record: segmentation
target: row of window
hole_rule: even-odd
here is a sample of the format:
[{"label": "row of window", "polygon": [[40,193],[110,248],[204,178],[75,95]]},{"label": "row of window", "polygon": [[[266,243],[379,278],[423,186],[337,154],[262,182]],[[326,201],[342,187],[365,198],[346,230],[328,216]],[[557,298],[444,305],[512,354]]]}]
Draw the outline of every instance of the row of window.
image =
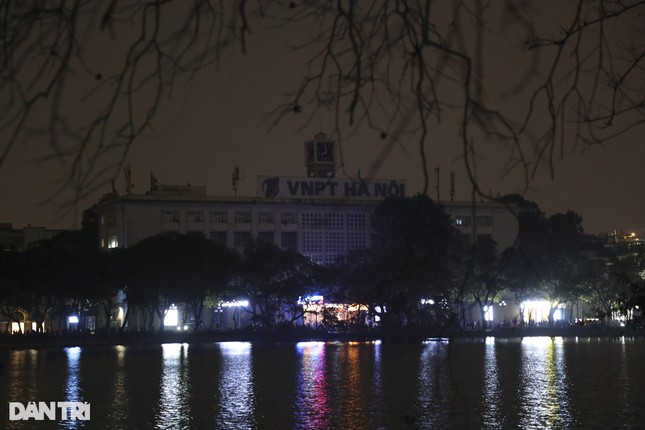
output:
[{"label": "row of window", "polygon": [[[302,224],[304,229],[347,230],[367,230],[367,214],[309,213],[304,213],[302,216]],[[237,224],[250,224],[253,220],[253,213],[250,211],[234,211],[232,221]],[[210,223],[229,223],[229,213],[226,211],[208,211],[208,218]],[[185,211],[185,218],[187,223],[205,223],[205,211]],[[161,220],[164,222],[180,222],[180,210],[161,210]],[[257,222],[260,224],[273,224],[276,222],[275,213],[263,211],[257,213]],[[297,224],[297,217],[295,213],[291,212],[283,212],[279,214],[281,224]]]},{"label": "row of window", "polygon": [[[229,213],[226,211],[208,211],[208,219],[210,223],[229,223]],[[232,221],[239,224],[252,223],[252,211],[234,211]],[[185,211],[186,223],[201,223],[205,222],[205,211]],[[161,220],[164,222],[180,222],[180,210],[161,210]],[[263,224],[275,224],[275,212],[258,212],[258,223]],[[296,214],[291,212],[280,213],[280,222],[284,224],[296,224]]]},{"label": "row of window", "polygon": [[[493,223],[492,216],[475,216],[476,226],[481,227],[492,227]],[[455,225],[464,227],[472,225],[472,216],[455,216]]]},{"label": "row of window", "polygon": [[303,229],[312,230],[367,230],[367,214],[349,214],[327,213],[302,213],[302,225]]},{"label": "row of window", "polygon": [[[361,233],[354,233],[344,234],[340,232],[333,232],[307,231],[302,233],[302,252],[305,254],[314,254],[325,253],[330,255],[339,256],[356,249],[363,249],[368,247],[368,243],[366,235]],[[270,231],[261,231],[254,234],[248,231],[237,231],[233,233],[233,247],[241,250],[252,237],[265,242],[274,243],[284,249],[298,249],[298,232],[281,232],[278,237],[279,241],[276,240],[276,232]],[[209,239],[217,243],[228,245],[228,235],[227,231],[211,231],[209,234]],[[200,231],[193,234],[204,234]]]}]

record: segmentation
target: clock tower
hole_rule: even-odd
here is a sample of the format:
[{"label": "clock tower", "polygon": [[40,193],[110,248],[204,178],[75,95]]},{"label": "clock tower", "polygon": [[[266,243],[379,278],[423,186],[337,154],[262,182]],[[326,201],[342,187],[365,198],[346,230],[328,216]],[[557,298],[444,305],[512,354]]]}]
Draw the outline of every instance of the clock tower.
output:
[{"label": "clock tower", "polygon": [[314,136],[313,140],[305,142],[305,165],[307,169],[307,177],[313,177],[331,178],[335,176],[336,165],[335,146],[335,142],[331,141],[325,133],[320,132]]}]

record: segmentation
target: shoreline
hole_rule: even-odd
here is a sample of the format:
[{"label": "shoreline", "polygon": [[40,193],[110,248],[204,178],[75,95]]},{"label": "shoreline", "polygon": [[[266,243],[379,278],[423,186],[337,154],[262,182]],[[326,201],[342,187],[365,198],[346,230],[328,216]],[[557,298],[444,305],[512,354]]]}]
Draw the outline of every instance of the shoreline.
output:
[{"label": "shoreline", "polygon": [[0,335],[0,349],[14,350],[59,347],[78,347],[130,345],[159,345],[167,343],[186,343],[190,344],[224,342],[252,342],[260,344],[294,343],[303,342],[360,342],[381,341],[391,343],[417,342],[434,339],[458,340],[494,338],[506,339],[530,337],[595,338],[645,337],[645,330],[641,330],[623,327],[575,327],[526,327],[498,328],[483,330],[466,330],[462,331],[442,329],[427,331],[404,331],[387,333],[377,332],[358,332],[330,333],[311,330],[273,331],[246,331],[242,330],[226,332],[210,331],[194,333],[171,332],[158,334],[136,333],[118,334],[111,336],[75,334],[71,335],[31,335]]}]

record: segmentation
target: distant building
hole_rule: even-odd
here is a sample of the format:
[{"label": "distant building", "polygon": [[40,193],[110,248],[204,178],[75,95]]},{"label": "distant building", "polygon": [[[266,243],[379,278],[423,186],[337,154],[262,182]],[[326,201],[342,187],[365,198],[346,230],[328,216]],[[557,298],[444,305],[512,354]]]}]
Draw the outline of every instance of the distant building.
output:
[{"label": "distant building", "polygon": [[[370,248],[373,238],[372,214],[377,204],[390,196],[406,196],[406,183],[400,180],[337,178],[335,144],[320,132],[312,140],[305,143],[305,164],[307,177],[259,176],[256,197],[224,197],[208,196],[206,187],[189,185],[182,186],[161,184],[152,174],[150,190],[144,194],[107,195],[96,207],[99,226],[99,245],[102,249],[127,248],[148,237],[166,233],[197,234],[241,251],[249,239],[254,238],[274,243],[284,249],[293,249],[319,263],[326,264],[332,263],[354,249]],[[514,244],[518,232],[518,221],[506,206],[492,202],[451,202],[441,202],[466,242],[473,243],[483,236],[489,236],[498,243],[499,252]],[[233,175],[233,186],[241,176],[237,168]]]},{"label": "distant building", "polygon": [[33,227],[30,225],[21,229],[14,229],[11,223],[0,223],[0,250],[8,250],[12,249],[19,250],[24,250],[31,244],[42,240],[51,239],[56,235],[67,230],[53,230],[42,227]]},{"label": "distant building", "polygon": [[[388,196],[406,196],[405,182],[400,180],[339,179],[335,177],[335,146],[325,135],[319,132],[313,140],[305,143],[305,155],[306,177],[258,176],[257,197],[219,197],[207,195],[206,187],[189,185],[181,186],[160,184],[152,175],[150,190],[145,194],[110,195],[96,206],[99,216],[99,246],[104,249],[129,247],[147,237],[162,233],[198,234],[240,250],[251,237],[272,242],[284,249],[294,249],[320,263],[331,263],[353,249],[371,247],[373,229],[371,216],[376,205]],[[514,243],[518,232],[517,218],[503,205],[492,202],[441,202],[466,241],[473,243],[482,235],[489,236],[498,243],[500,251]]]}]

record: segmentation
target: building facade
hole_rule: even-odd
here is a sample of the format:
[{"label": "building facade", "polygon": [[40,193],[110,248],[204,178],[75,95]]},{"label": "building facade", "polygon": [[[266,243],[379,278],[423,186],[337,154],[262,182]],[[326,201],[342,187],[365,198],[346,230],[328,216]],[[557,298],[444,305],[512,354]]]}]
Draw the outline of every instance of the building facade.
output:
[{"label": "building facade", "polygon": [[[383,199],[322,198],[310,198],[220,197],[208,196],[204,187],[168,187],[160,186],[160,190],[143,195],[124,195],[103,200],[97,207],[99,215],[99,245],[102,249],[127,248],[148,237],[165,233],[197,234],[239,250],[253,237],[274,243],[284,249],[294,249],[317,262],[327,264],[355,249],[370,248],[372,241],[372,216],[375,206]],[[514,244],[518,231],[517,219],[505,206],[493,203],[469,203],[447,202],[443,206],[466,241],[473,243],[481,236],[489,236],[497,242],[500,251]],[[308,178],[309,186],[315,189],[318,183],[329,188],[329,181],[320,182]],[[374,182],[362,182],[374,188]]]},{"label": "building facade", "polygon": [[24,250],[33,243],[43,240],[47,240],[51,239],[56,235],[65,231],[71,231],[69,230],[54,230],[43,227],[36,227],[29,225],[21,229],[14,229],[11,223],[0,223],[0,250]]},{"label": "building facade", "polygon": [[[374,232],[372,216],[378,203],[389,197],[402,197],[406,195],[406,183],[401,180],[387,180],[340,178],[335,177],[335,146],[325,135],[320,133],[311,141],[305,143],[305,164],[307,177],[258,176],[256,197],[220,197],[208,195],[206,187],[165,185],[152,176],[150,190],[144,194],[107,195],[96,207],[99,226],[99,246],[105,250],[130,247],[148,237],[171,233],[199,235],[240,251],[251,238],[271,242],[283,249],[293,249],[321,264],[331,264],[356,249],[363,249],[372,247]],[[496,241],[500,252],[514,244],[518,233],[518,222],[516,217],[506,206],[491,202],[441,202],[465,242],[474,243],[485,235]]]}]

